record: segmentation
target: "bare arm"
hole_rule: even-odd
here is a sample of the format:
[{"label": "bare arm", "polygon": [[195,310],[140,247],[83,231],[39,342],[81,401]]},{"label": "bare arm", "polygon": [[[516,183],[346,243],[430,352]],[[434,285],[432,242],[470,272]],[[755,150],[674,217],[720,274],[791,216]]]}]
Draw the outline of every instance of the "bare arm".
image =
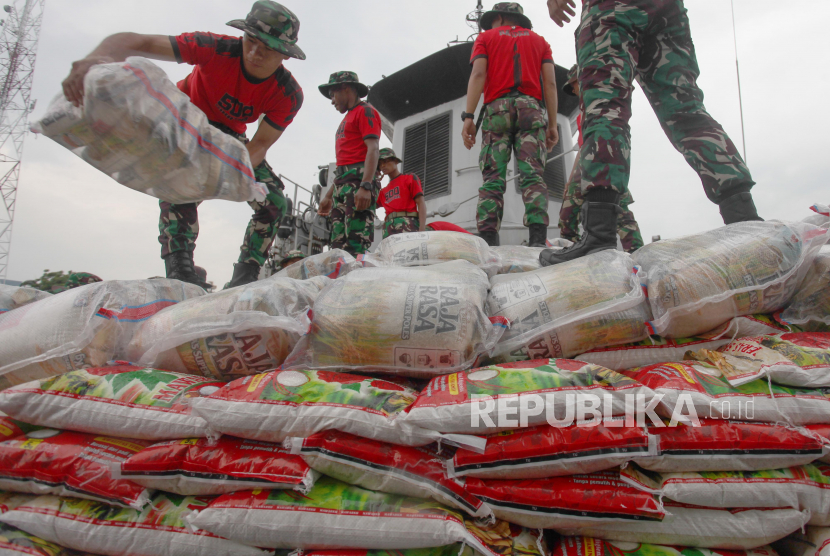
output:
[{"label": "bare arm", "polygon": [[[468,83],[466,112],[474,114],[483,91],[486,79],[488,63],[486,58],[479,58],[474,61],[471,75]],[[475,143],[475,138],[476,132],[474,119],[465,119],[462,130],[462,137],[465,146],[469,151]]]},{"label": "bare arm", "polygon": [[547,3],[550,17],[558,26],[563,27],[565,23],[570,22],[570,17],[575,17],[576,13],[575,11],[576,5],[574,0],[547,0]]},{"label": "bare arm", "polygon": [[259,126],[252,140],[246,144],[250,157],[252,166],[256,167],[263,161],[268,150],[281,136],[283,131],[278,129],[263,121]]},{"label": "bare arm", "polygon": [[426,231],[426,227],[427,213],[425,202],[423,194],[417,196],[415,200],[416,202],[419,219],[419,231],[422,232]]},{"label": "bare arm", "polygon": [[[367,152],[364,164],[364,172],[362,182],[373,182],[378,165],[379,157],[379,139],[370,137],[363,140],[367,147]],[[360,211],[367,210],[371,203],[371,198],[372,192],[362,188],[355,194],[355,210]]]},{"label": "bare arm", "polygon": [[558,101],[557,86],[555,76],[554,64],[548,63],[542,64],[542,75],[544,87],[544,94],[548,117],[548,125],[546,133],[546,145],[548,152],[559,142],[559,138],[556,118],[558,109]]},{"label": "bare arm", "polygon": [[67,99],[76,106],[80,106],[83,101],[83,81],[86,74],[93,65],[123,61],[130,56],[139,55],[149,58],[164,61],[175,61],[175,54],[169,37],[164,35],[146,35],[134,33],[120,33],[109,36],[105,39],[88,55],[83,59],[73,62],[70,74],[62,83],[64,93]]}]

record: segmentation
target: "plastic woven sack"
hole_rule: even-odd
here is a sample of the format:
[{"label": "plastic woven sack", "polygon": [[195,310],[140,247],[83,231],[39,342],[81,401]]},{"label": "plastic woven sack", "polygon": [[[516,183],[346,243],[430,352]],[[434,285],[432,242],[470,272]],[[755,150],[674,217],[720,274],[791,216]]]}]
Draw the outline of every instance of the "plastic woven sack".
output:
[{"label": "plastic woven sack", "polygon": [[183,495],[218,495],[236,491],[260,488],[296,490],[302,492],[308,492],[318,475],[300,458],[275,444],[224,436],[215,441],[199,438],[167,441],[150,446],[122,462],[119,467],[113,470],[113,475],[147,487]]},{"label": "plastic woven sack", "polygon": [[243,143],[209,124],[207,117],[168,78],[163,70],[145,58],[130,57],[124,62],[94,65],[84,78],[84,102],[82,108],[76,108],[61,94],[54,98],[43,118],[32,126],[33,131],[43,134],[80,156],[83,160],[127,187],[172,203],[188,203],[211,199],[241,202],[264,198],[265,186],[257,185],[247,149]]},{"label": "plastic woven sack", "polygon": [[653,544],[643,544],[615,541],[607,541],[590,537],[574,536],[562,536],[557,542],[551,556],[620,556],[624,554],[630,556],[778,556],[775,550],[767,545],[758,548],[742,550],[673,546],[664,546]]},{"label": "plastic woven sack", "polygon": [[487,305],[488,316],[505,318],[511,323],[493,352],[493,361],[499,362],[550,357],[571,357],[595,348],[638,341],[647,338],[646,322],[651,318],[644,292],[640,285],[633,262],[629,255],[612,250],[607,250],[566,263],[522,274],[498,276],[491,280],[492,286]]},{"label": "plastic woven sack", "polygon": [[809,209],[815,213],[801,220],[803,222],[821,227],[828,227],[830,224],[830,206],[821,204],[814,204]]},{"label": "plastic woven sack", "polygon": [[141,365],[208,377],[226,381],[271,370],[280,366],[308,328],[307,313],[320,291],[331,280],[321,277],[302,281],[286,278],[271,278],[186,301],[165,309],[142,323],[136,332],[127,351],[129,360],[136,361]]},{"label": "plastic woven sack", "polygon": [[18,384],[79,369],[102,366],[115,359],[122,358],[122,352],[140,323],[164,308],[184,300],[204,295],[204,290],[197,286],[175,280],[155,279],[149,280],[98,282],[69,290],[40,301],[0,315],[0,388]]},{"label": "plastic woven sack", "polygon": [[506,274],[528,272],[542,268],[539,258],[540,253],[548,248],[530,247],[519,245],[507,245],[503,246],[490,247],[499,256],[499,265],[498,274]]},{"label": "plastic woven sack", "polygon": [[[740,550],[758,548],[778,540],[804,527],[809,519],[809,512],[790,508],[758,509],[733,509],[711,508],[681,504],[667,500],[663,500],[666,515],[662,522],[608,522],[600,524],[586,524],[569,528],[557,528],[558,533],[568,536],[582,535],[602,539],[632,543],[651,543],[663,545]],[[699,556],[699,552],[689,553]]]},{"label": "plastic woven sack", "polygon": [[352,255],[342,249],[331,249],[331,250],[304,258],[297,262],[279,271],[274,277],[304,280],[319,276],[335,279],[346,275],[360,266]]},{"label": "plastic woven sack", "polygon": [[0,284],[0,314],[46,298],[53,294],[30,287],[14,286]]},{"label": "plastic woven sack", "polygon": [[[37,537],[10,525],[0,522],[0,556],[96,556],[83,552],[75,551]],[[8,511],[22,504],[30,502],[36,496],[0,492],[0,514]]]},{"label": "plastic woven sack", "polygon": [[389,282],[412,282],[433,281],[438,280],[444,283],[475,285],[482,289],[482,296],[486,296],[490,286],[490,281],[485,272],[466,260],[456,260],[418,268],[389,266],[385,267],[367,267],[351,273],[343,279],[348,282],[363,282],[371,280]]},{"label": "plastic woven sack", "polygon": [[483,239],[475,235],[456,232],[437,231],[401,233],[389,236],[380,242],[375,252],[386,264],[398,266],[415,266],[428,265],[460,259],[469,261],[480,268],[490,276],[494,276],[499,270],[499,259]]},{"label": "plastic woven sack", "polygon": [[[578,419],[576,409],[580,402],[593,397],[601,403],[598,407],[604,408],[610,406],[613,415],[625,415],[639,397],[647,406],[655,395],[648,387],[611,370],[584,362],[564,359],[544,359],[489,366],[432,379],[403,417],[405,421],[414,426],[446,433],[463,433],[486,434],[528,426],[541,425],[554,418],[559,426],[569,424]],[[549,407],[536,407],[532,399],[543,396]],[[527,408],[522,413],[526,418],[525,422],[520,421],[518,409]],[[529,411],[535,407],[538,412]]]},{"label": "plastic woven sack", "polygon": [[757,313],[769,313],[784,308],[798,289],[820,248],[827,240],[827,231],[806,223],[762,222],[741,222],[700,234],[665,240],[647,245],[634,254],[634,261],[642,267],[641,277],[648,290],[648,296],[654,318],[650,326],[656,334],[668,337],[689,337],[708,331],[736,316]]},{"label": "plastic woven sack", "polygon": [[187,528],[184,517],[207,506],[211,499],[203,497],[187,497],[166,493],[157,493],[143,510],[126,509],[87,500],[49,496],[40,496],[1,515],[0,521],[62,546],[103,555],[158,556],[192,556],[202,554],[214,556],[268,556],[270,552],[221,538],[203,531],[193,532]]},{"label": "plastic woven sack", "polygon": [[780,317],[784,322],[801,326],[809,330],[822,330],[826,327],[830,327],[830,245],[825,245],[819,252],[800,287],[793,297],[786,309],[781,313]]},{"label": "plastic woven sack", "polygon": [[40,426],[113,436],[129,434],[131,438],[153,440],[177,438],[204,437],[207,431],[207,423],[201,418],[191,413],[188,403],[197,397],[210,395],[224,384],[200,377],[125,365],[80,370],[10,388],[0,393],[0,410],[20,420]]}]

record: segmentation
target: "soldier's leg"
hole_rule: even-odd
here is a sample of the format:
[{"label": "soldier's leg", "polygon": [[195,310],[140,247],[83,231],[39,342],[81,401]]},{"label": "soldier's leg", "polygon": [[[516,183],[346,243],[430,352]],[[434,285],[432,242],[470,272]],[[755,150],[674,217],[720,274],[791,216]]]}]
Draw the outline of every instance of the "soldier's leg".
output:
[{"label": "soldier's leg", "polygon": [[558,225],[560,232],[560,237],[575,242],[579,239],[579,215],[584,199],[581,189],[581,176],[579,158],[578,154],[568,181],[559,215],[559,221]]},{"label": "soldier's leg", "polygon": [[335,249],[341,249],[346,250],[347,244],[346,223],[348,208],[345,202],[346,194],[344,190],[349,184],[341,184],[343,185],[334,184],[333,207],[330,214],[331,228],[330,248]]},{"label": "soldier's leg", "polygon": [[248,203],[254,211],[245,233],[239,259],[239,263],[250,263],[261,266],[267,258],[269,249],[278,230],[279,224],[287,209],[287,203],[283,193],[284,185],[268,164],[264,160],[255,170],[256,179],[266,185],[269,190],[263,202],[252,201]]},{"label": "soldier's leg", "polygon": [[160,201],[159,240],[161,244],[161,257],[163,258],[173,252],[180,251],[193,252],[199,229],[197,208],[199,203],[176,204]]},{"label": "soldier's leg", "polygon": [[351,214],[347,217],[346,222],[347,243],[348,247],[345,250],[354,256],[366,253],[369,249],[372,243],[374,236],[374,220],[376,208],[376,201],[379,188],[375,187],[372,194],[372,200],[369,209],[361,211],[352,210],[355,205],[354,195],[358,190],[360,186],[359,179],[351,184],[350,200],[352,209]]},{"label": "soldier's leg", "polygon": [[630,205],[634,202],[629,192],[620,199],[620,206],[622,210],[618,216],[617,221],[617,232],[623,247],[626,252],[631,253],[638,249],[644,245],[643,239],[637,222],[633,214],[630,209]]},{"label": "soldier's leg", "polygon": [[477,227],[479,232],[498,232],[501,224],[504,203],[503,199],[506,186],[505,179],[512,148],[510,132],[511,127],[510,106],[509,98],[492,102],[487,106],[482,124],[482,146],[479,159],[479,163],[483,179],[483,184],[479,190],[479,198],[477,208]]},{"label": "soldier's leg", "polygon": [[384,226],[383,237],[385,238],[389,236],[402,233],[415,232],[419,231],[419,221],[417,217],[411,217],[403,216],[401,217],[396,217],[385,221]]},{"label": "soldier's leg", "polygon": [[515,123],[515,136],[513,140],[513,147],[516,153],[519,176],[519,184],[525,209],[523,224],[528,226],[541,223],[546,229],[549,224],[548,205],[548,190],[544,180],[544,172],[547,154],[546,141],[547,118],[539,102],[531,97],[520,97],[515,99],[516,112]]}]

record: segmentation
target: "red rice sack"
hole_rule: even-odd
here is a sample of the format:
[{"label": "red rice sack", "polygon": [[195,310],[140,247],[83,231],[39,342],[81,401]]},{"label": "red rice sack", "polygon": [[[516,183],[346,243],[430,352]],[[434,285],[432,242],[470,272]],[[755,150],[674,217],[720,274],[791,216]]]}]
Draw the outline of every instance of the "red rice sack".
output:
[{"label": "red rice sack", "polygon": [[766,422],[787,422],[793,425],[801,425],[830,422],[830,398],[821,390],[799,389],[770,384],[765,381],[754,381],[738,387],[731,386],[716,367],[701,362],[685,361],[648,366],[624,373],[662,396],[662,406],[658,407],[658,411],[669,417],[672,413],[688,414],[690,404],[698,418],[717,418]]},{"label": "red rice sack", "polygon": [[[810,434],[819,440],[826,446],[830,446],[830,424],[814,424],[803,427],[808,430]],[[827,454],[818,460],[826,463],[830,463],[830,454]]]},{"label": "red rice sack", "polygon": [[319,276],[335,279],[346,275],[360,266],[352,255],[342,249],[332,249],[328,251],[309,256],[277,272],[273,277],[284,278],[290,278],[298,280],[305,280]]},{"label": "red rice sack", "polygon": [[658,453],[657,438],[648,434],[643,427],[629,426],[621,419],[576,424],[565,427],[554,427],[546,425],[494,434],[488,437],[485,451],[482,455],[461,448],[447,463],[447,472],[450,477],[476,477],[486,479],[528,479],[588,473],[614,468],[634,458],[645,458]]},{"label": "red rice sack", "polygon": [[0,410],[20,420],[40,426],[113,436],[122,435],[128,430],[131,438],[158,440],[206,436],[207,423],[201,418],[191,413],[188,403],[197,397],[209,395],[219,389],[224,384],[201,377],[124,365],[86,369],[35,381],[0,392]]},{"label": "red rice sack", "polygon": [[199,438],[167,441],[150,446],[120,463],[119,477],[150,488],[185,495],[205,496],[223,494],[240,490],[260,488],[287,489],[308,492],[317,476],[302,459],[275,444],[223,436],[215,441]]},{"label": "red rice sack", "polygon": [[830,327],[830,245],[825,245],[820,251],[799,289],[795,294],[787,308],[780,314],[780,318],[786,323],[800,326],[807,330],[823,330]]},{"label": "red rice sack", "polygon": [[446,477],[443,462],[433,453],[425,449],[394,445],[364,438],[332,430],[315,434],[308,438],[292,438],[286,441],[294,454],[299,454],[312,469],[341,481],[370,490],[421,498],[431,498],[443,504],[461,509],[474,517],[492,518],[492,511],[477,498],[466,491],[461,483]]},{"label": "red rice sack", "polygon": [[662,546],[654,544],[641,544],[617,541],[607,541],[589,537],[574,536],[559,538],[551,556],[620,556],[624,555],[631,556],[778,556],[775,550],[768,546],[744,550],[718,549],[702,549],[697,547],[667,546]]},{"label": "red rice sack", "polygon": [[633,254],[634,262],[642,268],[641,278],[648,291],[648,297],[654,318],[650,325],[653,332],[665,337],[680,338],[694,336],[712,329],[736,316],[759,313],[772,313],[785,307],[798,289],[820,248],[827,240],[827,231],[808,224],[768,221],[764,222],[741,222],[699,234],[665,240],[647,245]]},{"label": "red rice sack", "polygon": [[46,298],[51,297],[51,293],[43,291],[30,287],[0,284],[0,314]]},{"label": "red rice sack", "polygon": [[470,444],[483,450],[484,440],[467,437],[450,437],[409,425],[400,419],[401,414],[411,406],[417,396],[417,391],[387,381],[350,374],[319,370],[282,370],[238,379],[224,386],[214,394],[205,398],[191,401],[193,411],[208,422],[213,431],[249,439],[280,443],[288,437],[307,437],[319,431],[332,429],[386,442],[408,445],[425,445],[440,439]]},{"label": "red rice sack", "polygon": [[158,492],[143,510],[120,508],[93,501],[51,496],[40,496],[1,515],[0,521],[16,527],[46,540],[70,548],[111,556],[192,556],[201,554],[215,556],[269,556],[270,552],[218,537],[204,531],[190,531],[183,519],[191,513],[207,507],[211,499],[203,497],[188,497]]},{"label": "red rice sack", "polygon": [[[632,458],[639,466],[652,471],[665,472],[722,471],[750,471],[793,467],[810,463],[827,455],[830,448],[819,438],[802,428],[788,427],[780,424],[744,422],[715,419],[702,419],[699,426],[680,423],[672,427],[649,427],[649,432],[659,438],[659,455]],[[493,444],[489,441],[488,450]]]},{"label": "red rice sack", "polygon": [[6,416],[2,416],[0,419],[0,441],[9,440],[41,428],[36,426],[30,425],[10,418]]},{"label": "red rice sack", "polygon": [[[415,426],[447,433],[466,433],[485,434],[546,423],[548,417],[572,422],[579,402],[590,395],[609,402],[614,415],[626,415],[626,397],[632,403],[639,396],[647,405],[654,396],[650,388],[611,370],[584,362],[564,359],[524,361],[491,366],[434,378],[405,415],[404,420]],[[531,407],[529,399],[544,395],[551,408],[539,408],[537,415],[525,410],[526,422],[521,422],[517,417],[521,405]]]}]

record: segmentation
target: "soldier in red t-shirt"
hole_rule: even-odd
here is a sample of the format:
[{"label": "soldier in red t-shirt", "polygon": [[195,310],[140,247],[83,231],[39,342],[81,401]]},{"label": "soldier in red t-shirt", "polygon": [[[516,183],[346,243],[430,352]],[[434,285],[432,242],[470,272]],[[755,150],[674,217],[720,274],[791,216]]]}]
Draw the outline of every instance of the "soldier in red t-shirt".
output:
[{"label": "soldier in red t-shirt", "polygon": [[480,160],[484,183],[479,190],[477,225],[480,236],[492,246],[499,244],[499,233],[503,212],[507,168],[512,152],[516,153],[520,187],[525,208],[524,225],[529,228],[529,246],[544,247],[547,239],[548,215],[548,190],[543,178],[547,153],[559,141],[556,121],[557,97],[553,58],[549,44],[531,29],[531,23],[518,3],[506,2],[497,4],[482,16],[480,24],[483,31],[474,44],[471,61],[473,67],[468,86],[466,111],[461,114],[463,122],[462,136],[465,146],[471,150],[477,132],[474,113],[483,91],[485,105],[482,122],[482,145]]},{"label": "soldier in red t-shirt", "polygon": [[402,162],[391,148],[385,148],[380,150],[379,168],[382,174],[389,176],[390,180],[386,187],[381,189],[378,199],[378,204],[385,209],[386,213],[383,230],[383,238],[400,233],[426,231],[426,208],[420,178],[414,174],[402,174],[398,169],[398,165]]},{"label": "soldier in red t-shirt", "polygon": [[[247,228],[230,287],[256,281],[287,205],[282,183],[265,160],[266,153],[293,120],[303,103],[302,89],[282,63],[289,58],[305,59],[305,53],[296,45],[300,22],[290,10],[271,0],[257,0],[245,20],[233,20],[227,25],[244,31],[243,38],[209,33],[187,33],[175,37],[121,33],[108,37],[84,59],[74,62],[70,74],[62,84],[66,98],[77,106],[83,102],[83,79],[90,67],[97,64],[124,61],[128,56],[139,55],[158,60],[192,64],[195,69],[177,85],[207,116],[212,125],[246,143],[257,181],[267,185],[268,193],[264,202],[249,202],[255,212]],[[166,276],[206,287],[208,285],[195,271],[193,257],[198,230],[197,203],[173,204],[162,201],[159,228]],[[249,143],[245,136],[247,124],[256,122],[260,115],[265,116]]]}]

